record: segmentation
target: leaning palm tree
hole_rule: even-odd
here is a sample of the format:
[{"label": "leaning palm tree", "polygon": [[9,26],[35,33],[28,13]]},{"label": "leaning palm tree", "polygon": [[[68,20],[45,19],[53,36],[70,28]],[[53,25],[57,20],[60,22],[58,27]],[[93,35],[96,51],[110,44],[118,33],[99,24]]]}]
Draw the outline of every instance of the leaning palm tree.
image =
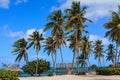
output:
[{"label": "leaning palm tree", "polygon": [[[75,60],[74,56],[75,57],[78,52],[79,54],[79,52],[80,48],[79,50],[80,43],[82,39],[82,33],[84,30],[87,34],[88,32],[83,29],[87,26],[83,24],[87,21],[91,21],[90,22],[92,21],[84,17],[85,13],[86,13],[85,9],[87,8],[85,7],[81,8],[80,2],[75,2],[73,1],[70,9],[66,9],[65,11],[66,15],[67,24],[66,29],[68,34],[69,32],[69,36],[70,34],[73,38],[74,36],[75,42],[74,40],[75,43],[73,44],[76,44],[74,47],[75,50],[73,51],[75,51],[73,55],[73,60],[74,58]],[[73,66],[74,62],[72,62],[72,67],[71,65],[72,69],[74,65]]]},{"label": "leaning palm tree", "polygon": [[107,51],[106,49],[107,53],[107,59],[105,60],[112,61],[113,64],[115,64],[115,49],[113,44],[109,44],[108,47]]},{"label": "leaning palm tree", "polygon": [[48,19],[50,22],[46,24],[46,25],[44,29],[44,31],[51,29],[52,30],[51,34],[52,32],[52,38],[54,39],[55,43],[56,50],[57,49],[61,50],[60,51],[62,63],[62,65],[64,61],[63,60],[63,56],[61,46],[65,45],[65,40],[64,27],[64,16],[62,16],[62,14],[61,10],[55,10],[49,17],[48,15]]},{"label": "leaning palm tree", "polygon": [[41,48],[41,44],[40,41],[42,41],[44,39],[41,33],[40,35],[38,31],[34,31],[31,35],[30,34],[28,40],[30,43],[28,47],[30,48],[32,45],[36,51],[37,62],[36,63],[36,75],[38,72],[38,63],[39,57],[38,59],[38,54]]},{"label": "leaning palm tree", "polygon": [[104,24],[104,26],[107,30],[108,28],[108,30],[105,35],[105,37],[109,37],[109,39],[116,42],[116,48],[115,61],[115,66],[117,62],[118,51],[118,47],[120,43],[120,6],[118,6],[119,10],[118,8],[118,13],[113,11],[111,11],[111,19],[107,22]]},{"label": "leaning palm tree", "polygon": [[98,67],[101,67],[101,58],[104,57],[103,51],[104,53],[103,49],[104,45],[103,47],[102,42],[101,40],[97,40],[95,43],[95,50],[94,48],[95,52],[94,50],[95,55],[95,59],[98,59]]},{"label": "leaning palm tree", "polygon": [[21,39],[20,39],[14,42],[13,47],[14,47],[12,52],[16,54],[14,55],[17,55],[16,60],[14,60],[20,62],[23,57],[26,62],[27,63],[28,63],[28,59],[27,48],[28,50],[27,45],[27,41],[23,38]]},{"label": "leaning palm tree", "polygon": [[44,47],[44,52],[48,53],[47,54],[52,56],[53,66],[53,73],[55,74],[56,61],[56,52],[54,40],[52,37],[48,37],[45,41],[44,43],[46,44],[42,46]]}]

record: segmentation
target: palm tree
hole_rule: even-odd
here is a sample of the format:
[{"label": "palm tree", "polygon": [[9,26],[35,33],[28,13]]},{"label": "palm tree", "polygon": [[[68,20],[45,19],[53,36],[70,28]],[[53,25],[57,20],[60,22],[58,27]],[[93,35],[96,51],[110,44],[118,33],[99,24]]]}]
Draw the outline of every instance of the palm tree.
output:
[{"label": "palm tree", "polygon": [[77,59],[77,63],[81,65],[81,67],[86,67],[87,65],[86,58],[85,60],[84,55],[81,54],[81,55],[77,57],[78,61]]},{"label": "palm tree", "polygon": [[66,44],[65,41],[64,26],[63,23],[64,25],[64,16],[62,16],[62,14],[61,10],[55,10],[49,17],[48,15],[48,19],[50,22],[46,24],[44,31],[51,29],[52,31],[52,38],[53,38],[55,43],[55,47],[58,49],[60,49],[60,51],[62,63],[62,65],[64,61],[63,60],[63,56],[61,46],[65,45]]},{"label": "palm tree", "polygon": [[118,6],[119,10],[118,13],[113,11],[111,11],[111,19],[107,22],[104,24],[104,26],[107,30],[108,28],[108,30],[105,35],[105,37],[109,37],[110,39],[111,40],[116,42],[116,48],[115,61],[115,66],[117,62],[118,51],[118,47],[120,43],[120,6]]},{"label": "palm tree", "polygon": [[23,38],[21,39],[20,39],[14,42],[13,47],[14,47],[12,52],[16,54],[14,55],[17,55],[16,60],[14,60],[20,62],[23,57],[26,62],[27,63],[28,63],[28,59],[27,48],[28,50],[27,45],[27,41]]},{"label": "palm tree", "polygon": [[56,52],[54,40],[52,37],[48,37],[45,41],[45,45],[43,46],[44,48],[44,52],[46,52],[49,56],[51,53],[53,64],[53,73],[55,73],[56,61]]},{"label": "palm tree", "polygon": [[[87,63],[89,63],[90,66],[89,57],[92,50],[92,41],[89,41],[89,38],[85,36],[86,37],[83,37],[81,49],[82,51],[82,55],[84,55],[84,59],[87,59]],[[88,65],[89,64],[87,64],[87,65]]]},{"label": "palm tree", "polygon": [[109,44],[107,51],[107,59],[105,60],[112,61],[113,64],[116,64],[114,63],[115,61],[115,49],[113,45],[114,44]]},{"label": "palm tree", "polygon": [[[88,32],[83,29],[87,26],[83,24],[87,21],[91,21],[90,22],[92,21],[84,17],[85,13],[86,13],[85,9],[87,8],[85,7],[81,8],[80,3],[81,2],[74,2],[73,0],[71,7],[71,9],[66,9],[65,11],[67,20],[67,24],[66,29],[68,32],[66,33],[69,33],[73,38],[74,36],[75,42],[74,40],[75,44],[74,42],[75,45],[74,48],[75,46],[74,51],[75,51],[73,55],[73,59],[76,59],[74,58],[76,55],[76,53],[80,53],[79,52],[80,48],[79,50],[79,45],[82,39],[82,33],[84,30],[87,34]],[[74,62],[72,62],[72,67],[71,65],[72,69],[74,65],[73,66]]]},{"label": "palm tree", "polygon": [[30,36],[29,34],[30,38],[29,36],[28,40],[30,43],[28,47],[30,48],[32,45],[36,51],[37,60],[36,65],[36,75],[38,72],[38,63],[39,57],[38,59],[38,54],[41,48],[40,40],[41,41],[44,39],[41,33],[40,35],[38,31],[34,31]]},{"label": "palm tree", "polygon": [[[75,52],[76,48],[76,45],[75,40],[76,42],[76,37],[72,35],[68,37],[70,38],[67,39],[68,42],[70,42],[69,47],[69,49],[71,49],[73,53],[73,56],[71,69],[73,69],[75,60],[76,54],[76,50]],[[78,67],[78,64],[77,65]]]},{"label": "palm tree", "polygon": [[104,45],[103,47],[102,42],[101,40],[97,40],[95,43],[95,50],[94,48],[95,52],[94,50],[95,55],[95,59],[99,58],[98,59],[98,67],[101,67],[101,57],[104,57],[103,51],[104,53],[103,49]]},{"label": "palm tree", "polygon": [[76,62],[78,66],[77,69],[78,67],[78,74],[79,72],[79,65],[81,65],[81,67],[86,67],[87,65],[86,58],[85,60],[85,55],[81,54],[79,55],[81,56],[77,56],[77,61]]}]

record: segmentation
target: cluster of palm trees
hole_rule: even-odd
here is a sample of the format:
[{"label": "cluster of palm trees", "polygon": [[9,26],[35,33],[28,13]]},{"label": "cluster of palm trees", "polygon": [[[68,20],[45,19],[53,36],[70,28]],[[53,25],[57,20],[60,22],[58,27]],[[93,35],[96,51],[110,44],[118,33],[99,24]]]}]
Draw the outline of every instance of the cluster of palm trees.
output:
[{"label": "cluster of palm trees", "polygon": [[[44,31],[50,30],[51,31],[51,35],[47,38],[43,38],[42,34],[38,34],[40,33],[38,31],[34,31],[29,37],[26,41],[24,38],[20,39],[15,42],[14,41],[13,47],[14,47],[13,51],[17,56],[16,61],[20,61],[23,57],[26,62],[27,65],[28,61],[27,50],[33,46],[33,47],[36,51],[37,58],[36,67],[36,73],[37,75],[38,63],[38,54],[41,48],[41,41],[44,43],[42,47],[44,48],[44,52],[52,56],[53,64],[53,71],[55,71],[56,63],[57,50],[59,49],[61,58],[61,62],[63,65],[64,61],[63,58],[62,47],[67,45],[67,42],[69,42],[69,45],[67,46],[73,53],[72,65],[71,68],[73,69],[75,61],[78,65],[85,66],[89,66],[90,64],[89,58],[91,53],[95,53],[95,59],[98,59],[98,65],[101,66],[101,57],[104,57],[104,47],[101,40],[97,40],[94,44],[94,46],[92,41],[89,41],[89,37],[87,37],[87,33],[90,33],[84,29],[87,27],[89,27],[84,23],[88,21],[91,22],[93,22],[83,16],[86,14],[86,7],[83,7],[82,9],[80,2],[72,2],[71,8],[69,9],[65,9],[64,12],[64,16],[61,10],[55,10],[51,15],[47,17],[48,22],[45,26]],[[110,36],[110,40],[111,39],[117,43],[116,54],[117,55],[114,55],[115,51],[114,45],[110,44],[107,50],[108,56],[107,55],[107,60],[111,60],[114,63],[118,62],[114,60],[117,60],[116,56],[118,56],[119,37],[120,23],[120,13],[112,12],[112,19],[104,25],[105,27],[106,28],[110,30],[106,34],[106,36]],[[119,9],[120,11],[120,6]]]},{"label": "cluster of palm trees", "polygon": [[[116,67],[117,62],[119,62],[120,53],[119,52],[120,38],[120,6],[118,6],[118,12],[112,11],[111,12],[111,18],[108,22],[104,24],[104,27],[108,30],[105,35],[105,37],[109,37],[109,38],[113,43],[113,40],[116,44],[116,54],[113,56],[115,56],[115,60],[112,62],[114,62]],[[113,48],[113,45],[110,45],[112,51]],[[114,52],[114,51],[113,50],[113,52]]]}]

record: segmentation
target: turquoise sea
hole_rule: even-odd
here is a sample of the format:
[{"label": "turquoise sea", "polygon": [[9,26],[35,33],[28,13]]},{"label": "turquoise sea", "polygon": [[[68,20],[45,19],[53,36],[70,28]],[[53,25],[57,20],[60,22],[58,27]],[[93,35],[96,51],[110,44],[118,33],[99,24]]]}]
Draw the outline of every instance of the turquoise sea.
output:
[{"label": "turquoise sea", "polygon": [[[67,74],[67,70],[63,69],[56,69],[56,71],[55,71],[57,75],[61,75],[62,73],[62,75]],[[52,67],[51,69],[47,71],[40,74],[42,76],[47,76],[47,75],[52,73],[53,72]],[[18,76],[23,77],[29,77],[31,75],[24,72],[22,72],[18,74],[20,75]],[[88,68],[79,68],[79,71],[82,72],[90,72],[94,70],[88,70]],[[75,70],[74,68],[72,72],[73,74],[78,72],[78,71],[77,67]]]}]

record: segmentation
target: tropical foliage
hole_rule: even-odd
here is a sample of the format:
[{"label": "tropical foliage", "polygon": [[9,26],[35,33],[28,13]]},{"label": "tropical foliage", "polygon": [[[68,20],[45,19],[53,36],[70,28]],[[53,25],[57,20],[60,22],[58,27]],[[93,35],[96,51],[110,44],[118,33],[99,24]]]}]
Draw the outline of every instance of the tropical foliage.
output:
[{"label": "tropical foliage", "polygon": [[113,64],[116,64],[114,63],[115,61],[115,48],[113,44],[109,44],[107,51],[107,59],[106,60],[112,61]]},{"label": "tropical foliage", "polygon": [[104,24],[104,27],[108,30],[105,35],[105,37],[109,37],[109,39],[116,42],[116,48],[115,61],[115,65],[118,61],[119,63],[118,57],[119,53],[118,55],[118,49],[120,42],[120,6],[118,6],[118,13],[113,11],[111,11],[111,19],[107,22]]},{"label": "tropical foliage", "polygon": [[26,62],[27,63],[28,63],[28,59],[27,48],[28,50],[27,45],[27,41],[23,38],[21,39],[20,39],[15,42],[14,41],[13,47],[14,47],[12,52],[16,54],[14,55],[18,55],[17,56],[15,61],[19,61],[17,62],[21,61],[21,60],[23,57]]},{"label": "tropical foliage", "polygon": [[38,59],[39,61],[38,54],[39,50],[40,52],[41,46],[40,41],[42,41],[44,39],[41,33],[40,35],[38,31],[34,31],[32,34],[31,36],[30,34],[30,38],[29,36],[28,40],[30,43],[28,47],[29,47],[33,46],[36,51],[37,60],[35,61],[37,61],[36,64],[36,75],[38,71]]},{"label": "tropical foliage", "polygon": [[89,38],[85,36],[85,37],[82,38],[82,44],[81,48],[82,54],[80,55],[82,55],[84,60],[87,60],[87,66],[90,65],[90,61],[89,60],[90,54],[93,50],[92,49],[92,41],[89,41]]},{"label": "tropical foliage", "polygon": [[98,68],[97,70],[96,68],[96,73],[99,75],[120,75],[120,68]]},{"label": "tropical foliage", "polygon": [[61,10],[55,10],[50,16],[49,15],[47,19],[50,21],[50,22],[46,24],[45,28],[44,29],[45,31],[51,29],[52,29],[51,32],[52,37],[54,40],[55,48],[60,50],[61,57],[62,63],[62,65],[64,61],[63,60],[62,48],[60,47],[66,44],[65,42],[65,38],[64,27],[64,16],[62,16],[62,14]]},{"label": "tropical foliage", "polygon": [[0,70],[0,80],[19,80],[18,77],[18,73],[13,71],[5,70]]},{"label": "tropical foliage", "polygon": [[[24,65],[22,68],[24,71],[30,74],[31,74],[32,77],[35,73],[36,75],[36,61],[30,61],[32,62],[28,62],[28,64]],[[39,76],[41,73],[50,69],[50,63],[48,61],[44,60],[38,60],[38,72]]]},{"label": "tropical foliage", "polygon": [[[45,54],[51,55],[53,64],[53,72],[55,72],[57,60],[58,51],[59,49],[59,54],[60,52],[62,67],[64,62],[64,57],[62,51],[63,46],[67,46],[72,52],[73,58],[70,60],[72,60],[72,64],[71,68],[73,69],[74,64],[75,62],[78,63],[78,66],[81,65],[81,67],[89,67],[90,65],[90,61],[89,61],[91,53],[94,53],[94,57],[98,60],[98,67],[102,67],[101,60],[102,58],[103,60],[106,55],[107,59],[106,60],[111,61],[116,65],[118,61],[119,63],[120,54],[119,50],[120,40],[120,6],[118,6],[119,10],[118,12],[111,11],[111,19],[107,22],[104,25],[105,29],[109,30],[105,33],[105,37],[109,37],[110,40],[116,42],[116,49],[114,49],[114,45],[110,44],[109,45],[106,51],[107,51],[105,55],[104,47],[105,48],[103,44],[102,45],[102,40],[96,40],[95,43],[89,40],[89,37],[87,37],[89,32],[86,30],[85,30],[87,26],[86,23],[87,22],[92,22],[91,20],[85,17],[86,11],[86,7],[81,7],[81,6],[80,2],[77,2],[73,1],[70,8],[64,10],[64,14],[61,10],[54,10],[47,18],[48,22],[46,24],[43,31],[47,33],[47,31],[51,34],[46,37],[47,38],[43,38],[43,35],[38,32],[40,31],[34,31],[26,40],[23,38],[20,39],[14,42],[13,47],[13,51],[17,56],[15,61],[16,61],[20,62],[23,57],[27,64],[23,67],[24,70],[32,75],[36,73],[37,74],[49,69],[49,63],[45,61],[45,64],[43,63],[44,61],[39,60],[39,52],[41,49],[42,46]],[[31,48],[32,46],[35,50],[36,52],[36,57],[37,57],[36,61],[28,62],[28,57],[27,50]],[[44,68],[42,67],[44,66],[48,66],[45,68]]]},{"label": "tropical foliage", "polygon": [[46,44],[42,47],[44,47],[44,52],[48,53],[47,54],[52,56],[53,64],[53,71],[55,74],[56,61],[56,50],[54,40],[52,37],[50,37],[46,39],[44,43]]},{"label": "tropical foliage", "polygon": [[[69,33],[70,37],[68,37],[68,41],[70,41],[70,45],[69,48],[72,49],[73,53],[73,57],[72,68],[74,63],[74,56],[75,58],[76,54],[79,54],[80,50],[81,43],[82,39],[82,32],[84,32],[88,33],[89,32],[84,30],[84,28],[87,26],[84,24],[86,21],[90,21],[90,22],[92,21],[84,17],[85,13],[86,13],[85,9],[87,8],[85,7],[81,8],[81,6],[80,2],[75,2],[73,1],[70,9],[66,9],[65,11],[66,13],[67,23],[66,27],[67,33],[68,35]],[[75,40],[72,40],[73,39]]]},{"label": "tropical foliage", "polygon": [[104,45],[103,47],[102,42],[101,40],[97,40],[95,43],[95,52],[94,50],[95,55],[95,59],[98,59],[98,67],[101,67],[101,58],[105,57],[104,56],[103,52],[104,53],[103,49]]}]

